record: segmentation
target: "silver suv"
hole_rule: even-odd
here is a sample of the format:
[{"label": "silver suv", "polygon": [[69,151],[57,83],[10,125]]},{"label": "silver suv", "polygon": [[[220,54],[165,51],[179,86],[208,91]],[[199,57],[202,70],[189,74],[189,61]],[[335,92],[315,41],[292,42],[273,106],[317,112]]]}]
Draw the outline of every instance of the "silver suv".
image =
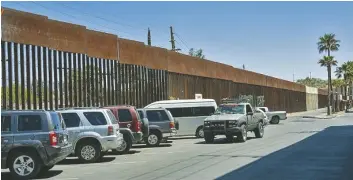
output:
[{"label": "silver suv", "polygon": [[175,136],[177,133],[176,125],[173,117],[169,111],[163,108],[147,108],[143,109],[138,109],[139,116],[143,119],[148,119],[149,127],[149,135],[145,138],[144,139],[145,143],[149,146],[157,146],[159,145],[161,141],[165,141],[170,137]]},{"label": "silver suv", "polygon": [[71,142],[74,148],[73,153],[76,156],[78,156],[82,163],[89,163],[98,161],[102,157],[103,157],[108,150],[116,149],[122,145],[123,135],[119,131],[119,125],[115,117],[110,110],[106,109],[90,108],[73,108],[59,111],[62,115],[69,133],[69,142]]}]

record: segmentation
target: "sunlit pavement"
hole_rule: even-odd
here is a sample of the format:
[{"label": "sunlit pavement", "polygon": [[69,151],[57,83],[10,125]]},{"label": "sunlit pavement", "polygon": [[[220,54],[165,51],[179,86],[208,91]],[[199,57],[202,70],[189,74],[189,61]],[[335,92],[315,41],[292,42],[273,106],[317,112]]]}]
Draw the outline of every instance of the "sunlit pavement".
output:
[{"label": "sunlit pavement", "polygon": [[[347,113],[336,118],[327,120],[303,119],[299,117],[291,117],[277,125],[270,125],[266,128],[265,137],[261,139],[255,139],[253,133],[249,133],[250,139],[245,143],[227,143],[221,135],[214,144],[205,144],[203,139],[187,138],[174,138],[171,143],[162,144],[162,147],[152,148],[147,148],[143,145],[136,145],[131,155],[108,155],[102,163],[88,164],[79,164],[77,160],[70,158],[57,165],[47,174],[38,179],[73,180],[77,179],[86,180],[122,180],[126,179],[139,180],[149,180],[156,179],[160,180],[181,179],[197,180],[202,179],[238,179],[245,180],[249,179],[282,180],[292,179],[299,180],[328,179],[353,180],[353,113]],[[2,178],[7,180],[11,179],[6,169],[2,174]]]}]

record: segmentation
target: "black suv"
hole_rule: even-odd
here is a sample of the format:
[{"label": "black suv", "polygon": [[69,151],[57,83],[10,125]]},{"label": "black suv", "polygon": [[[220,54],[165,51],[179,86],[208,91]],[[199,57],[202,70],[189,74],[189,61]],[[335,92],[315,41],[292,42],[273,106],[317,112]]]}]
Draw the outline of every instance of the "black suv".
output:
[{"label": "black suv", "polygon": [[34,178],[39,173],[43,173],[52,168],[55,164],[64,159],[72,152],[72,145],[68,141],[68,133],[64,122],[60,113],[54,111],[36,110],[30,110],[26,111],[22,110],[14,111],[5,111],[7,110],[1,112],[1,168],[5,169],[9,168],[12,175],[15,179],[27,179]]}]

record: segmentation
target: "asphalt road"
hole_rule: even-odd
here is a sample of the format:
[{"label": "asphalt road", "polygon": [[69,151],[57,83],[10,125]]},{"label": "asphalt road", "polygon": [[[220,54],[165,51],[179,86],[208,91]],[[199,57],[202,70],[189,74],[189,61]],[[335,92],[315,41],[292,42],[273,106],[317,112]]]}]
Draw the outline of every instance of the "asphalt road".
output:
[{"label": "asphalt road", "polygon": [[[353,113],[349,113],[330,120],[303,119],[293,116],[277,125],[269,125],[265,130],[265,136],[261,139],[252,138],[245,143],[227,143],[221,135],[214,144],[205,144],[203,139],[187,138],[176,138],[158,148],[148,148],[143,145],[135,145],[132,153],[127,155],[115,155],[111,154],[104,158],[104,162],[92,164],[79,164],[77,159],[67,159],[57,165],[45,175],[37,179],[78,180],[149,180],[156,179],[160,180],[183,179],[187,180],[210,179],[227,179],[231,180],[238,179],[246,180],[250,179],[279,180],[298,180],[328,179],[353,180]],[[7,170],[3,170],[1,178],[7,180],[11,179]],[[249,133],[250,138],[255,134]]]}]

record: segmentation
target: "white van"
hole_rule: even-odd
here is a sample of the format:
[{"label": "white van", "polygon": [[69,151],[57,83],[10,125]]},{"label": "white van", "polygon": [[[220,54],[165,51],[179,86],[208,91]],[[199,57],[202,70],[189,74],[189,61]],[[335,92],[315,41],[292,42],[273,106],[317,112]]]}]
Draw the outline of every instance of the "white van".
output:
[{"label": "white van", "polygon": [[185,100],[169,100],[159,101],[149,104],[144,108],[164,108],[170,111],[173,116],[179,123],[178,135],[194,135],[197,137],[203,138],[204,136],[203,129],[204,119],[214,113],[217,107],[215,100],[211,99],[189,99]]}]

